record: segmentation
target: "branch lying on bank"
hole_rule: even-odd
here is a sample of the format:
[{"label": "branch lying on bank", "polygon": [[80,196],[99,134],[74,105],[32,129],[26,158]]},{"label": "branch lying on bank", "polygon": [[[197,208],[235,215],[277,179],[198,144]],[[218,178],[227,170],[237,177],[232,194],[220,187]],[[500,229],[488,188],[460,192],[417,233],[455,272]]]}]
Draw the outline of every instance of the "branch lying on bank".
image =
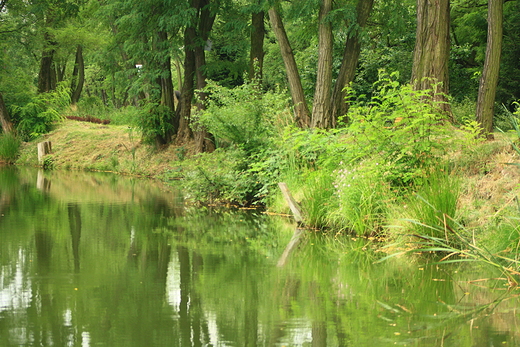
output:
[{"label": "branch lying on bank", "polygon": [[294,199],[288,188],[286,183],[280,182],[278,185],[293,214],[293,216],[297,224],[295,231],[291,239],[287,245],[284,251],[277,264],[278,267],[283,267],[286,263],[289,256],[292,251],[297,248],[297,247],[301,241],[301,237],[303,233],[304,229],[304,224],[301,210],[298,204]]}]

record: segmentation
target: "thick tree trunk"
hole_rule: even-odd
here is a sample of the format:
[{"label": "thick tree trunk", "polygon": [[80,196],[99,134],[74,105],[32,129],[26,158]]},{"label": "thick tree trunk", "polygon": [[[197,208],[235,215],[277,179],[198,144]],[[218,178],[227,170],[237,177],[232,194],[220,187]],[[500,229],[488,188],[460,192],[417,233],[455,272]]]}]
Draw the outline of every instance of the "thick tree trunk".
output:
[{"label": "thick tree trunk", "polygon": [[354,80],[355,74],[359,59],[361,48],[361,44],[359,37],[361,29],[364,28],[372,10],[373,6],[374,0],[358,0],[357,7],[356,7],[358,31],[349,35],[346,41],[341,66],[334,88],[332,100],[332,125],[334,128],[337,124],[338,119],[346,114],[348,110],[348,104],[345,99],[346,95],[345,88],[348,85]]},{"label": "thick tree trunk", "polygon": [[288,80],[291,95],[294,106],[295,118],[296,123],[301,127],[306,127],[310,126],[310,113],[306,102],[300,77],[292,49],[289,42],[283,23],[279,14],[276,9],[272,8],[268,12],[271,25],[279,45],[281,53],[284,63]]},{"label": "thick tree trunk", "polygon": [[[199,89],[197,107],[199,111],[205,108],[206,93],[202,92],[206,85],[205,62],[205,53],[204,49],[217,14],[210,11],[210,0],[199,0],[199,8],[200,14],[198,32],[197,32],[200,43],[196,45],[194,51],[195,57],[196,84],[198,91]],[[194,134],[196,152],[200,153],[205,152],[211,152],[215,150],[215,147],[213,135],[209,133],[205,127],[198,125],[195,133]]]},{"label": "thick tree trunk", "polygon": [[332,86],[332,51],[333,39],[331,22],[326,18],[332,9],[332,0],[322,0],[320,6],[318,36],[319,40],[318,49],[318,62],[316,86],[313,105],[311,127],[324,128],[331,128],[333,124],[331,116],[331,105],[330,105]]},{"label": "thick tree trunk", "polygon": [[85,76],[84,61],[82,51],[82,46],[78,45],[77,47],[74,67],[72,75],[71,88],[71,105],[76,105],[79,100],[84,84]]},{"label": "thick tree trunk", "polygon": [[265,27],[264,22],[265,13],[262,11],[252,14],[252,26],[250,42],[251,42],[250,58],[249,67],[249,77],[252,81],[255,77],[258,81],[262,81],[263,72],[264,48]]},{"label": "thick tree trunk", "polygon": [[54,68],[54,60],[55,48],[54,48],[56,44],[50,34],[45,33],[44,37],[44,41],[46,45],[42,53],[42,56],[40,64],[40,68],[38,76],[38,92],[43,93],[48,92],[56,88],[56,72]]},{"label": "thick tree trunk", "polygon": [[483,135],[490,139],[493,139],[493,126],[494,106],[499,74],[503,35],[503,0],[488,0],[488,20],[487,41],[485,61],[479,87],[476,113],[477,119],[483,131]]},{"label": "thick tree trunk", "polygon": [[443,112],[451,117],[451,110],[447,98],[449,91],[449,78],[448,69],[450,42],[449,30],[450,28],[450,4],[449,0],[417,0],[417,21],[416,42],[414,50],[412,73],[412,82],[415,90],[427,90],[432,89],[432,83],[434,88],[432,97],[433,101],[441,103],[440,106]]},{"label": "thick tree trunk", "polygon": [[193,135],[190,125],[191,117],[191,104],[194,94],[195,59],[195,55],[193,45],[196,35],[195,29],[192,25],[185,28],[184,39],[185,56],[184,63],[184,80],[181,91],[181,96],[179,106],[176,110],[176,123],[178,123],[176,142],[178,144],[183,144],[189,141]]},{"label": "thick tree trunk", "polygon": [[2,128],[3,133],[5,134],[14,132],[14,127],[4,102],[2,94],[0,92],[0,124]]}]

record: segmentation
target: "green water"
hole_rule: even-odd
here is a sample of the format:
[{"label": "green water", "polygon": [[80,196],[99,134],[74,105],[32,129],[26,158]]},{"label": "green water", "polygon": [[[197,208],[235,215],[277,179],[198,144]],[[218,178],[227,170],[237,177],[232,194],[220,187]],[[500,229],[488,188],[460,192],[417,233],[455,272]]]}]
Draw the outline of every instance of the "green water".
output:
[{"label": "green water", "polygon": [[425,259],[398,258],[379,264],[375,262],[381,255],[363,241],[344,238],[334,241],[311,233],[283,268],[275,266],[294,230],[290,220],[266,215],[259,212],[188,208],[183,205],[179,195],[149,181],[103,174],[60,172],[43,173],[23,168],[0,168],[0,346],[284,346],[516,346],[520,344],[517,291],[506,292],[503,280],[470,281],[498,277],[486,269],[465,266],[439,268],[421,265]]}]

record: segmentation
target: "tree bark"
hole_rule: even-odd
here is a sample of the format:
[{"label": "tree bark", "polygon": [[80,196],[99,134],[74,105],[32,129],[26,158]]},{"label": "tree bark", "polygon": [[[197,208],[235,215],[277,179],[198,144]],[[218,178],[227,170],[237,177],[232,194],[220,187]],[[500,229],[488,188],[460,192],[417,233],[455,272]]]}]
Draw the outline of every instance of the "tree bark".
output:
[{"label": "tree bark", "polygon": [[[44,48],[42,52],[42,56],[40,64],[40,68],[38,76],[38,92],[43,93],[48,92],[56,88],[56,71],[54,67],[54,58],[56,43],[53,37],[49,32],[45,32],[44,37]],[[51,27],[54,20],[51,15],[47,15],[45,26],[47,27]]]},{"label": "tree bark", "polygon": [[[205,62],[205,47],[217,13],[212,13],[210,7],[210,0],[198,0],[198,8],[200,15],[197,36],[199,43],[195,45],[194,51],[195,55],[196,87],[199,90],[198,95],[197,110],[204,110],[205,106],[206,93],[202,92],[206,85]],[[195,144],[195,151],[198,153],[215,151],[215,147],[213,135],[209,133],[205,127],[198,125],[194,134]]]},{"label": "tree bark", "polygon": [[483,131],[483,135],[489,139],[493,139],[493,126],[494,106],[499,74],[503,35],[503,0],[488,0],[488,23],[486,53],[484,65],[479,87],[476,112],[477,120]]},{"label": "tree bark", "polygon": [[412,70],[412,82],[415,90],[427,90],[432,89],[433,83],[432,98],[433,102],[440,102],[440,107],[443,112],[451,117],[451,110],[447,98],[449,90],[449,78],[448,69],[450,42],[449,30],[450,28],[450,4],[449,0],[417,0],[417,27]]},{"label": "tree bark", "polygon": [[361,29],[364,28],[372,10],[373,6],[374,0],[358,0],[356,9],[358,30],[354,32],[346,39],[342,62],[334,88],[332,100],[332,125],[334,128],[337,124],[339,117],[346,115],[348,108],[348,104],[345,99],[346,95],[345,87],[351,83],[354,79],[356,70],[358,64],[361,48],[361,44],[359,37]]},{"label": "tree bark", "polygon": [[260,11],[258,12],[252,13],[252,18],[251,22],[252,27],[250,40],[251,44],[250,54],[249,71],[249,79],[252,80],[256,78],[258,81],[262,81],[263,72],[264,50],[263,45],[264,47],[265,27],[264,23],[265,11]]},{"label": "tree bark", "polygon": [[311,127],[322,128],[331,128],[333,124],[331,116],[331,109],[330,105],[332,86],[332,51],[333,39],[331,22],[326,18],[332,9],[332,0],[322,0],[319,11],[318,44],[318,61],[316,85],[313,104]]},{"label": "tree bark", "polygon": [[14,127],[4,102],[2,94],[0,92],[0,124],[2,128],[3,133],[6,134],[10,134],[14,132]]},{"label": "tree bark", "polygon": [[[165,56],[154,62],[160,72],[160,76],[158,77],[156,82],[160,88],[160,105],[166,106],[169,109],[168,118],[164,120],[171,125],[171,128],[164,134],[157,135],[156,140],[157,145],[161,146],[170,143],[174,134],[177,131],[176,126],[177,126],[175,112],[174,89],[171,70],[171,59],[169,54],[165,54]],[[164,31],[159,31],[157,34],[157,50],[164,53],[168,48],[168,34]]]},{"label": "tree bark", "polygon": [[85,76],[84,61],[82,51],[82,46],[78,45],[77,47],[74,67],[72,75],[71,88],[71,105],[76,105],[79,100],[84,84]]},{"label": "tree bark", "polygon": [[289,42],[283,23],[279,14],[275,8],[271,8],[268,12],[271,25],[279,45],[282,57],[284,63],[289,84],[290,91],[294,107],[295,117],[296,124],[297,124],[301,127],[308,127],[310,124],[310,113],[306,102],[300,77],[292,49]]},{"label": "tree bark", "polygon": [[195,55],[193,46],[196,35],[194,26],[191,25],[186,27],[184,35],[184,46],[185,50],[184,69],[184,80],[181,91],[181,97],[179,102],[179,106],[176,110],[176,118],[175,122],[179,124],[177,132],[176,143],[180,145],[189,141],[193,135],[190,125],[191,117],[191,104],[194,94],[195,59]]}]

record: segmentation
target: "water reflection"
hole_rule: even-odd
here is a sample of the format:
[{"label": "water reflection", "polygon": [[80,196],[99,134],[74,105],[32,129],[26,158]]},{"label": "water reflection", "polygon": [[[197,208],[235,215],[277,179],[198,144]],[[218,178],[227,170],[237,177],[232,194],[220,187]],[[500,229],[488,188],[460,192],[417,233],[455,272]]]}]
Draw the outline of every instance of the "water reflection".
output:
[{"label": "water reflection", "polygon": [[149,182],[103,174],[65,173],[38,173],[32,169],[0,169],[0,301],[0,346],[24,345],[52,346],[386,346],[394,344],[420,346],[469,346],[514,345],[519,343],[516,293],[477,287],[467,279],[497,277],[491,271],[464,266],[439,268],[419,266],[418,259],[396,259],[383,264],[373,264],[378,254],[361,250],[365,245],[348,244],[338,248],[317,235],[309,235],[283,268],[275,266],[292,234],[292,224],[255,212],[187,208],[179,202],[179,196]]}]

